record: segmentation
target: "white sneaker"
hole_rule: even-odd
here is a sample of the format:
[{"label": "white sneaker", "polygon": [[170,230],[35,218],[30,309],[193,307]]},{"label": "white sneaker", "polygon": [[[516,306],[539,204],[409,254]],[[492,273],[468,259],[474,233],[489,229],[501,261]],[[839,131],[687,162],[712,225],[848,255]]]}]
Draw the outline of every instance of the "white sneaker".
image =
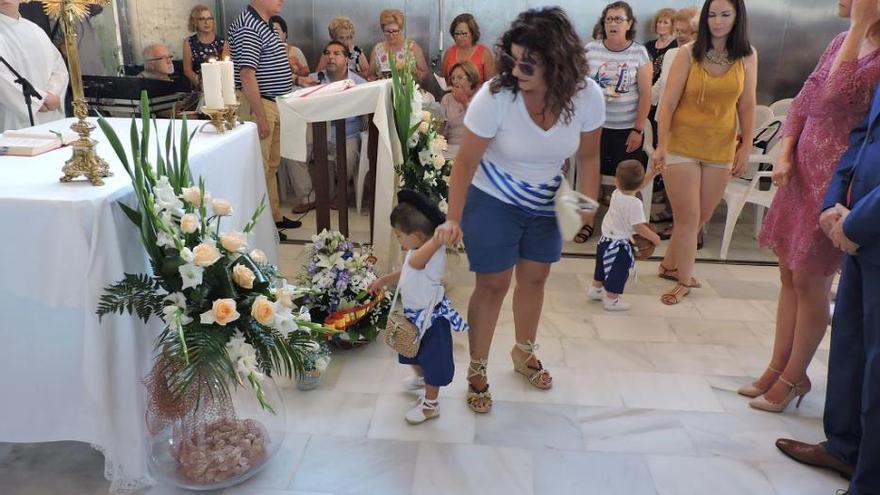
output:
[{"label": "white sneaker", "polygon": [[439,416],[439,400],[429,400],[421,396],[414,407],[405,414],[405,420],[410,424],[414,425],[422,423],[428,420],[433,419]]},{"label": "white sneaker", "polygon": [[626,311],[631,308],[631,304],[627,302],[623,301],[621,297],[617,297],[616,299],[611,299],[606,296],[603,299],[603,307],[605,311]]},{"label": "white sneaker", "polygon": [[403,386],[406,390],[413,391],[417,391],[423,389],[425,386],[425,381],[423,376],[413,375],[403,380]]},{"label": "white sneaker", "polygon": [[588,291],[587,294],[588,299],[592,301],[599,301],[603,300],[606,296],[606,292],[604,288],[600,287],[599,288],[591,286]]}]

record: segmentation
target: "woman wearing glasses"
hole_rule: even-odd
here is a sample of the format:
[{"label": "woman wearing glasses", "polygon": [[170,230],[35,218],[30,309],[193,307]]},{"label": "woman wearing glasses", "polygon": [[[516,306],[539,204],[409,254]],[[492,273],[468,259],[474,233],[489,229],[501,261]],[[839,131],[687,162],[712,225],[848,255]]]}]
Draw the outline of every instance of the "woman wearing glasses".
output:
[{"label": "woman wearing glasses", "polygon": [[675,281],[676,285],[662,295],[661,300],[666,305],[678,304],[692,289],[701,286],[693,276],[698,235],[720,201],[731,176],[740,176],[745,171],[751,146],[742,144],[737,138],[737,120],[741,124],[741,136],[753,136],[756,99],[757,71],[757,52],[749,43],[746,9],[743,0],[705,0],[700,16],[696,41],[681,48],[675,56],[658,111],[658,144],[653,156],[654,169],[663,175],[666,192],[671,202],[675,227],[665,256],[659,267],[660,277]]},{"label": "woman wearing glasses", "polygon": [[[615,176],[617,164],[626,159],[635,159],[647,165],[647,155],[642,151],[644,127],[650,109],[651,99],[652,64],[645,47],[634,41],[636,24],[631,7],[626,2],[616,1],[606,6],[594,29],[595,40],[586,45],[586,54],[591,75],[603,90],[607,102],[606,117],[601,139],[601,175]],[[588,224],[577,234],[574,240],[579,243],[586,242],[593,232],[593,226]]]},{"label": "woman wearing glasses", "polygon": [[474,65],[479,75],[479,85],[495,76],[495,70],[493,56],[490,50],[484,45],[478,43],[480,36],[480,29],[473,16],[467,12],[457,16],[451,23],[449,31],[455,42],[444,54],[440,75],[444,77],[448,77],[457,63],[468,61]]},{"label": "woman wearing glasses", "polygon": [[196,89],[201,89],[201,64],[212,59],[221,59],[227,57],[229,53],[228,43],[221,37],[216,34],[216,25],[214,16],[211,10],[205,5],[197,5],[191,9],[188,26],[189,31],[195,33],[185,39],[183,45],[183,67],[185,75]]},{"label": "woman wearing glasses", "polygon": [[413,40],[406,38],[404,33],[405,21],[404,13],[397,9],[386,9],[381,12],[379,22],[385,39],[375,45],[370,55],[370,80],[390,77],[391,73],[390,64],[394,58],[393,63],[401,64],[409,51],[415,59],[414,76],[417,82],[421,82],[430,73],[421,47]]},{"label": "woman wearing glasses", "polygon": [[581,179],[578,185],[582,193],[595,197],[598,187],[598,146],[606,109],[599,85],[590,79],[582,42],[564,11],[557,7],[527,10],[519,15],[499,41],[496,63],[500,73],[480,88],[471,101],[464,119],[464,136],[451,173],[447,221],[434,232],[438,241],[451,246],[464,239],[471,271],[475,272],[475,288],[469,301],[470,353],[468,405],[474,412],[485,413],[493,407],[486,376],[487,358],[502,304],[514,277],[513,314],[516,342],[510,353],[515,371],[525,376],[534,388],[549,389],[553,379],[536,356],[536,336],[543,305],[545,283],[552,264],[560,259],[563,244],[554,211],[554,198],[562,180],[561,170],[566,159],[576,153]]}]

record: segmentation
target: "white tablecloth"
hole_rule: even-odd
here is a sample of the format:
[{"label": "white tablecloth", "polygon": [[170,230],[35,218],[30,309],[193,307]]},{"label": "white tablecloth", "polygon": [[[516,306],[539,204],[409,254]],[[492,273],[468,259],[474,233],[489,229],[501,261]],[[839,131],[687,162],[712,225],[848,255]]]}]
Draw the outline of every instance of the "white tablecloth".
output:
[{"label": "white tablecloth", "polygon": [[[58,181],[63,163],[72,155],[68,147],[36,157],[0,157],[0,341],[4,356],[0,363],[0,405],[0,442],[27,442],[70,440],[89,442],[104,451],[108,479],[112,481],[111,490],[118,492],[140,488],[151,481],[146,469],[147,447],[144,424],[144,389],[141,382],[151,364],[153,343],[161,324],[155,321],[148,327],[134,317],[113,315],[99,324],[95,311],[104,287],[130,273],[146,273],[149,267],[137,230],[116,203],[121,200],[132,206],[136,205],[131,180],[99,129],[95,131],[99,155],[109,162],[113,174],[102,187],[94,187],[83,180],[67,184]],[[190,167],[196,182],[201,175],[213,196],[229,199],[236,209],[231,219],[223,221],[229,230],[243,228],[266,189],[256,126],[247,123],[221,136],[208,131],[196,134],[190,150]],[[277,262],[277,243],[270,215],[266,211],[250,240]],[[129,142],[130,119],[109,119],[124,144]],[[68,129],[71,120],[38,126],[42,129]],[[158,121],[162,143],[170,121]]]},{"label": "white tablecloth", "polygon": [[399,249],[394,251],[392,231],[388,221],[395,198],[395,179],[394,164],[402,162],[401,148],[394,123],[390,80],[382,80],[355,86],[342,92],[331,94],[316,93],[306,97],[291,95],[277,99],[281,122],[281,153],[283,157],[299,161],[307,160],[307,128],[309,123],[338,120],[373,113],[373,122],[379,130],[377,158],[374,229],[374,252],[379,259],[380,269],[386,270],[398,259]]}]

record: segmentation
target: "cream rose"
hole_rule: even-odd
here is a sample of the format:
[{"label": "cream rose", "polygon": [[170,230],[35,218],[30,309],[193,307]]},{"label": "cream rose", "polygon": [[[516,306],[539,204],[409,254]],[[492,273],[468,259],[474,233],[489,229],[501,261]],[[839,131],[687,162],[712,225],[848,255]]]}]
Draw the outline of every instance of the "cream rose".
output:
[{"label": "cream rose", "polygon": [[419,133],[423,134],[427,134],[431,125],[428,122],[422,121],[419,125],[418,129]]},{"label": "cream rose", "polygon": [[193,263],[197,266],[204,267],[210,266],[220,259],[221,255],[217,248],[209,244],[202,243],[198,245],[192,250],[194,257]]},{"label": "cream rose", "polygon": [[422,114],[422,119],[420,119],[424,122],[430,123],[432,119],[432,114],[428,111],[423,111]]},{"label": "cream rose", "polygon": [[253,249],[249,254],[250,258],[256,263],[262,264],[269,263],[266,255],[262,250],[258,249]]},{"label": "cream rose", "polygon": [[247,242],[246,236],[240,232],[231,232],[225,233],[220,237],[220,243],[223,248],[231,252],[238,252],[243,251],[246,246]]},{"label": "cream rose", "polygon": [[212,309],[212,315],[214,322],[222,326],[224,326],[229,323],[238,319],[240,315],[237,311],[235,301],[232,299],[218,299],[213,302]]},{"label": "cream rose", "polygon": [[233,268],[232,275],[233,281],[242,288],[249,289],[253,289],[253,283],[256,277],[253,271],[240,263]]},{"label": "cream rose", "polygon": [[432,158],[432,162],[435,168],[438,169],[442,169],[446,162],[445,158],[443,155],[437,154],[439,155],[434,155]]},{"label": "cream rose", "polygon": [[197,186],[193,186],[191,187],[182,189],[182,198],[187,202],[197,207],[201,206],[202,197],[201,196],[201,189]]},{"label": "cream rose", "polygon": [[191,234],[199,230],[200,226],[199,219],[196,215],[192,214],[185,214],[181,217],[180,224],[181,230],[186,234]]},{"label": "cream rose", "polygon": [[214,214],[220,216],[228,216],[232,214],[233,208],[230,202],[224,199],[218,199],[220,198],[212,200],[212,209]]},{"label": "cream rose", "polygon": [[274,322],[275,312],[274,305],[264,296],[258,296],[255,300],[251,308],[251,316],[262,325],[269,325]]},{"label": "cream rose", "polygon": [[448,144],[446,140],[442,135],[438,135],[432,142],[432,148],[436,151],[446,151],[448,148]]}]

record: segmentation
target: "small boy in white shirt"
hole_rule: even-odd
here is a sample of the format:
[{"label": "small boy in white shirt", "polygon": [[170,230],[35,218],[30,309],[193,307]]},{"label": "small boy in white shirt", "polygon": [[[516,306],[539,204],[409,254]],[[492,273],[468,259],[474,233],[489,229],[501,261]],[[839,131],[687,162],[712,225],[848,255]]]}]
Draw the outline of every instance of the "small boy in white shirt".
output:
[{"label": "small boy in white shirt", "polygon": [[620,299],[630,272],[635,263],[635,255],[631,242],[634,234],[639,234],[658,246],[661,238],[647,225],[642,201],[636,195],[645,180],[645,170],[638,160],[624,160],[618,164],[615,177],[617,189],[612,194],[609,207],[602,224],[602,234],[597,247],[594,281],[588,292],[588,299],[596,301],[602,301],[605,311],[627,311],[632,305]]}]

